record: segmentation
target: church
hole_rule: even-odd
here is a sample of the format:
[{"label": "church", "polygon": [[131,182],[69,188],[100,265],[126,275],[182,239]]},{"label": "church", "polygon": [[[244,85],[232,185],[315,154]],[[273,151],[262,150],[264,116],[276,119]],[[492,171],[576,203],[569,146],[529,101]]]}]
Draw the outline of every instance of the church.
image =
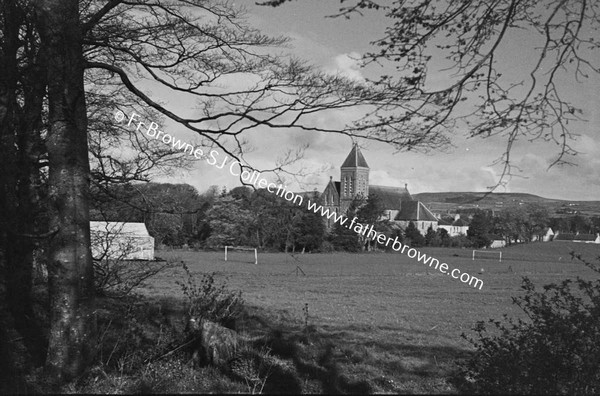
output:
[{"label": "church", "polygon": [[[340,181],[334,181],[331,177],[321,196],[322,206],[332,212],[345,213],[354,199],[359,196],[368,197],[370,193],[377,195],[384,207],[382,218],[388,220],[400,228],[405,229],[411,221],[424,236],[430,226],[436,231],[438,224],[438,220],[432,212],[421,202],[414,199],[409,192],[406,183],[404,187],[369,185],[369,175],[370,169],[356,142],[341,167]],[[327,227],[331,228],[333,224],[333,219],[327,219]]]}]

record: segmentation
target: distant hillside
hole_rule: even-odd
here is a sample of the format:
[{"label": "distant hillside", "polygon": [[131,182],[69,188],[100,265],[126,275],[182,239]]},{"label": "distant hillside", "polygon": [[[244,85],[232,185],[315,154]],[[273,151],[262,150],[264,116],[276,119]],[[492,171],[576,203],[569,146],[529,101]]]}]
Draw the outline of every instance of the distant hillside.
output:
[{"label": "distant hillside", "polygon": [[413,194],[413,197],[425,203],[429,208],[435,212],[443,213],[447,212],[452,213],[457,210],[461,210],[477,208],[484,209],[490,209],[496,211],[500,211],[504,208],[516,205],[521,205],[531,203],[536,203],[546,206],[552,215],[569,215],[580,214],[586,216],[600,215],[600,201],[574,201],[544,198],[533,194],[521,193],[493,193],[486,196],[486,192],[441,192],[437,193],[425,193]]}]

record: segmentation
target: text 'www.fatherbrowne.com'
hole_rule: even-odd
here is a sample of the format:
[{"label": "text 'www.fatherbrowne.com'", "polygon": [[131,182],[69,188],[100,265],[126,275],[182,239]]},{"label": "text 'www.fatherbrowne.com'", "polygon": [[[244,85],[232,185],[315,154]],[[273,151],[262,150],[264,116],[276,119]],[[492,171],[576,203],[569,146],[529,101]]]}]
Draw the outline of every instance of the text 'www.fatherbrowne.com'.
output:
[{"label": "text 'www.fatherbrowne.com'", "polygon": [[[159,125],[153,121],[147,124],[139,120],[140,114],[132,113],[128,119],[127,126],[135,126],[136,131],[140,131],[148,136],[189,154],[198,159],[204,159],[210,165],[220,169],[227,169],[231,175],[238,177],[245,183],[252,185],[257,188],[263,188],[299,206],[304,206],[304,196],[286,190],[282,184],[275,184],[262,177],[260,172],[244,166],[237,159],[226,156],[222,159],[218,151],[213,149],[205,154],[203,149],[182,141],[159,129]],[[335,222],[355,232],[359,235],[369,238],[386,247],[390,247],[395,251],[405,254],[410,258],[435,269],[451,277],[480,290],[484,287],[482,280],[465,272],[461,272],[458,268],[451,268],[447,263],[441,262],[437,259],[398,241],[397,237],[391,238],[375,230],[373,225],[368,225],[357,222],[358,218],[354,217],[348,225],[349,218],[343,215],[324,207],[317,202],[307,199],[306,206],[309,210]],[[115,114],[116,121],[121,122],[128,117],[119,109]]]}]

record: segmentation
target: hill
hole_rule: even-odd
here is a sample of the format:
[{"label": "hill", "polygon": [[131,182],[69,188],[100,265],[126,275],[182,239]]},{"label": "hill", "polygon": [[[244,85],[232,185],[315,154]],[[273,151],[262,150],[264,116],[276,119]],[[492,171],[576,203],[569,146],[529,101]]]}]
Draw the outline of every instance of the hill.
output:
[{"label": "hill", "polygon": [[567,216],[577,214],[585,216],[596,216],[600,215],[600,201],[575,201],[555,199],[541,197],[533,194],[523,193],[495,193],[487,194],[484,192],[447,192],[431,193],[427,192],[425,193],[413,194],[413,197],[425,203],[432,211],[440,213],[454,213],[457,211],[463,211],[476,208],[489,210],[500,211],[504,208],[519,205],[534,203],[546,206],[552,215],[561,216]]}]

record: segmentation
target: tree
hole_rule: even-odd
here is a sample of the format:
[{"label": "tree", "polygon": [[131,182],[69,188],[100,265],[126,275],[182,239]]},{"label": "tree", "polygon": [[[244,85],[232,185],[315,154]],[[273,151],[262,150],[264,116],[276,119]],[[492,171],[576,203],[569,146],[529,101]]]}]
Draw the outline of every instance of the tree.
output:
[{"label": "tree", "polygon": [[312,212],[302,208],[303,213],[294,224],[295,244],[304,251],[306,250],[310,251],[319,249],[324,238],[325,234],[325,225],[320,214]]},{"label": "tree", "polygon": [[539,204],[532,203],[527,205],[526,205],[525,209],[528,215],[528,220],[526,224],[526,231],[529,242],[533,239],[534,235],[539,235],[548,226],[549,222],[549,212],[547,208]]},{"label": "tree", "polygon": [[467,232],[467,236],[472,242],[476,248],[486,247],[491,244],[491,240],[489,237],[492,225],[490,215],[486,212],[480,210],[476,212],[471,221]]},{"label": "tree", "polygon": [[590,219],[591,223],[592,233],[596,234],[599,233],[600,233],[600,216],[594,216]]},{"label": "tree", "polygon": [[438,228],[436,231],[437,236],[440,240],[441,246],[448,247],[450,244],[450,238],[449,234],[447,230],[443,228]]},{"label": "tree", "polygon": [[531,241],[535,235],[540,233],[549,223],[548,211],[544,206],[537,204],[528,204],[526,205],[519,205],[505,208],[494,220],[495,231],[507,237],[509,245],[514,241],[525,239],[525,241]]},{"label": "tree", "polygon": [[[390,117],[385,106],[381,108],[381,122],[388,122],[387,131],[406,131],[416,137],[443,133],[439,130],[465,121],[471,137],[503,136],[506,140],[506,151],[497,161],[503,168],[503,177],[512,173],[511,152],[519,141],[542,140],[556,145],[558,150],[551,166],[569,162],[569,156],[577,153],[571,146],[574,135],[568,121],[581,121],[583,112],[568,100],[567,87],[573,82],[582,83],[599,75],[600,69],[595,61],[599,47],[595,37],[600,25],[599,4],[595,2],[572,0],[547,0],[542,3],[524,0],[502,0],[493,2],[455,1],[440,2],[431,0],[385,2],[376,0],[341,1],[343,6],[337,16],[352,17],[365,11],[383,12],[389,22],[384,35],[373,43],[375,50],[364,56],[363,63],[387,66],[394,70],[394,75],[385,74],[374,80],[374,84],[396,93],[393,103],[402,102],[405,107],[402,117]],[[509,44],[524,31],[536,46],[528,53],[531,61],[516,74],[511,55],[506,56]],[[278,6],[290,0],[265,0],[262,5]],[[411,121],[422,121],[416,124],[410,129]],[[438,72],[442,63],[444,72]]]},{"label": "tree", "polygon": [[216,201],[211,209],[206,212],[207,219],[211,229],[211,236],[206,240],[207,245],[216,247],[229,245],[238,246],[250,245],[251,227],[255,220],[253,214],[249,209],[245,208],[242,200],[236,200],[230,196],[226,196]]},{"label": "tree", "polygon": [[[27,13],[14,1],[7,1],[0,4],[0,80],[0,329],[0,369],[5,373],[8,380],[21,388],[24,375],[32,365],[38,365],[45,360],[46,338],[34,314],[31,295],[34,261],[33,251],[37,241],[36,237],[44,234],[49,235],[46,225],[46,217],[42,212],[40,202],[48,192],[42,182],[43,175],[39,172],[39,161],[46,159],[41,150],[41,131],[48,112],[42,112],[45,86],[44,54],[31,47],[28,51],[22,51],[22,42],[37,37],[32,21],[27,19]],[[9,387],[6,393],[12,393]]]},{"label": "tree", "polygon": [[[14,297],[13,278],[27,283],[35,239],[47,239],[52,320],[46,361],[49,372],[58,383],[84,371],[93,333],[93,286],[89,236],[90,178],[89,151],[94,164],[105,171],[98,180],[118,182],[122,173],[135,179],[147,177],[147,166],[153,166],[160,150],[138,160],[139,169],[131,173],[127,163],[106,157],[107,151],[88,143],[88,127],[107,114],[90,112],[85,99],[92,99],[91,93],[126,98],[114,107],[130,114],[136,104],[148,107],[195,133],[204,145],[218,148],[247,166],[242,134],[258,127],[340,133],[387,142],[398,148],[429,149],[447,144],[444,133],[449,113],[437,109],[449,109],[468,91],[482,67],[493,67],[492,55],[485,55],[473,71],[469,70],[463,83],[440,92],[424,92],[416,75],[393,83],[363,84],[320,72],[301,62],[270,54],[268,50],[285,43],[285,39],[268,37],[248,26],[241,12],[228,2],[199,0],[164,2],[145,1],[7,0],[0,7],[2,66],[0,113],[2,165],[20,172],[1,176],[3,215],[0,260],[0,308],[4,323],[21,335],[13,316],[26,317],[15,303],[28,297]],[[552,87],[542,96],[540,109],[530,106],[533,92],[524,101],[508,103],[496,101],[495,115],[473,129],[475,134],[508,132],[511,144],[524,127],[546,131],[539,120],[564,129],[564,120],[578,115],[572,107],[560,107],[557,117],[547,115],[547,105],[555,95],[556,87]],[[358,119],[348,125],[329,128],[314,121],[317,112],[349,108],[357,105],[375,117]],[[199,103],[195,114],[161,103],[164,90],[183,96],[190,103]],[[506,28],[512,22],[529,20],[515,11],[532,10],[512,2],[508,8],[500,1],[500,11],[507,8]],[[545,49],[548,55],[560,49],[572,50],[580,36],[565,34],[555,47]],[[474,52],[484,47],[487,29],[476,29],[481,38],[465,50]],[[490,12],[480,26],[498,27],[498,13]],[[566,55],[575,54],[576,65],[587,65],[574,51],[567,51],[557,62],[568,67]],[[44,218],[39,228],[30,216],[39,210]],[[541,116],[528,125],[520,122],[540,110]],[[493,88],[500,93],[495,73],[490,73]],[[286,160],[270,169],[276,172],[284,170]],[[481,10],[469,2],[462,12]],[[517,126],[509,131],[499,119]],[[415,111],[409,107],[421,101],[424,105]],[[22,270],[13,265],[23,258]],[[14,203],[27,198],[19,209]],[[246,82],[241,86],[230,83],[237,80]],[[564,18],[573,16],[569,8]]]},{"label": "tree", "polygon": [[[373,229],[381,233],[390,233],[390,228],[387,220],[380,220],[383,214],[385,209],[381,200],[377,194],[371,193],[363,204],[358,209],[356,214],[358,218],[357,221],[367,227],[373,226]],[[359,239],[364,249],[366,242],[366,249],[371,251],[371,242],[377,239],[374,237],[367,237],[367,235],[359,235]]]},{"label": "tree", "polygon": [[[89,191],[90,176],[101,175],[94,187],[103,186],[100,181],[122,182],[119,175],[127,175],[129,180],[144,179],[162,155],[160,150],[154,150],[134,161],[137,167],[133,172],[128,162],[115,159],[94,139],[89,146],[87,137],[88,115],[92,116],[89,125],[101,125],[107,111],[90,112],[85,100],[114,97],[123,98],[115,107],[131,113],[136,103],[149,107],[199,134],[205,144],[218,147],[230,156],[242,159],[244,146],[238,135],[258,126],[277,128],[296,127],[324,132],[345,132],[343,128],[331,129],[316,127],[309,119],[316,112],[363,104],[375,105],[381,101],[381,93],[366,86],[315,71],[300,62],[282,60],[266,53],[268,48],[284,43],[286,39],[266,37],[244,23],[243,14],[228,3],[196,1],[189,2],[103,1],[47,0],[39,2],[9,0],[2,3],[1,14],[3,76],[1,93],[2,154],[8,169],[18,169],[14,176],[2,175],[3,191],[9,192],[3,206],[13,218],[3,224],[2,252],[0,268],[4,269],[0,283],[9,286],[0,307],[14,310],[21,306],[11,299],[11,278],[19,278],[25,285],[31,273],[29,264],[16,268],[11,263],[32,263],[33,238],[49,238],[50,295],[53,302],[50,343],[46,360],[49,371],[57,382],[76,376],[84,369],[93,332],[91,313],[93,287],[88,225],[90,200]],[[145,90],[143,79],[150,79],[175,93],[184,93],[201,104],[197,116],[189,117],[175,112]],[[37,211],[27,209],[27,201],[17,204],[22,196],[48,213],[45,230],[33,229],[36,223],[29,218]],[[44,203],[34,201],[36,189],[27,189],[39,179],[49,196]],[[227,78],[244,75],[247,85],[228,89]],[[352,128],[356,136],[368,136],[370,130],[363,125]],[[92,153],[92,162],[102,173],[91,173],[88,152]],[[17,244],[10,241],[15,230],[19,236]],[[73,332],[73,340],[67,341],[68,330]]]},{"label": "tree", "polygon": [[440,246],[441,244],[441,239],[436,231],[434,231],[432,226],[430,226],[427,231],[425,237],[425,245],[428,246]]},{"label": "tree", "polygon": [[589,233],[590,228],[591,228],[589,219],[586,218],[580,215],[576,215],[569,218],[570,225],[570,229],[569,231],[573,233]]},{"label": "tree", "polygon": [[[362,244],[358,234],[352,229],[339,222],[335,222],[333,229],[329,237],[329,241],[331,242],[335,249],[353,252],[357,252],[361,250],[363,245]],[[364,198],[358,196],[351,202],[346,212],[345,217],[349,219],[353,219],[356,216],[359,209],[364,203]]]},{"label": "tree", "polygon": [[382,202],[380,198],[377,194],[371,193],[364,202],[364,204],[359,206],[357,213],[358,221],[365,224],[372,224],[374,225],[378,223],[385,209]]},{"label": "tree", "polygon": [[358,234],[352,230],[337,222],[336,222],[330,235],[329,236],[329,240],[337,251],[338,250],[353,252],[358,252],[362,249],[362,245],[359,241]]},{"label": "tree", "polygon": [[83,44],[83,34],[77,1],[43,0],[35,3],[39,26],[40,44],[45,51],[48,88],[49,123],[46,144],[49,165],[48,180],[49,200],[52,206],[49,225],[54,234],[51,239],[49,255],[50,330],[47,359],[46,363],[50,374],[57,383],[73,378],[81,373],[91,357],[94,333],[93,320],[93,266],[90,247],[89,210],[89,167],[87,137],[87,118],[83,77],[84,69]]},{"label": "tree", "polygon": [[418,229],[412,220],[408,225],[404,231],[404,235],[406,240],[407,240],[407,244],[413,247],[420,247],[425,246],[426,241],[425,239]]},{"label": "tree", "polygon": [[509,245],[524,238],[526,234],[526,226],[528,215],[525,210],[520,205],[509,207],[504,209],[496,219],[496,228],[500,233],[502,235],[507,238]]}]

